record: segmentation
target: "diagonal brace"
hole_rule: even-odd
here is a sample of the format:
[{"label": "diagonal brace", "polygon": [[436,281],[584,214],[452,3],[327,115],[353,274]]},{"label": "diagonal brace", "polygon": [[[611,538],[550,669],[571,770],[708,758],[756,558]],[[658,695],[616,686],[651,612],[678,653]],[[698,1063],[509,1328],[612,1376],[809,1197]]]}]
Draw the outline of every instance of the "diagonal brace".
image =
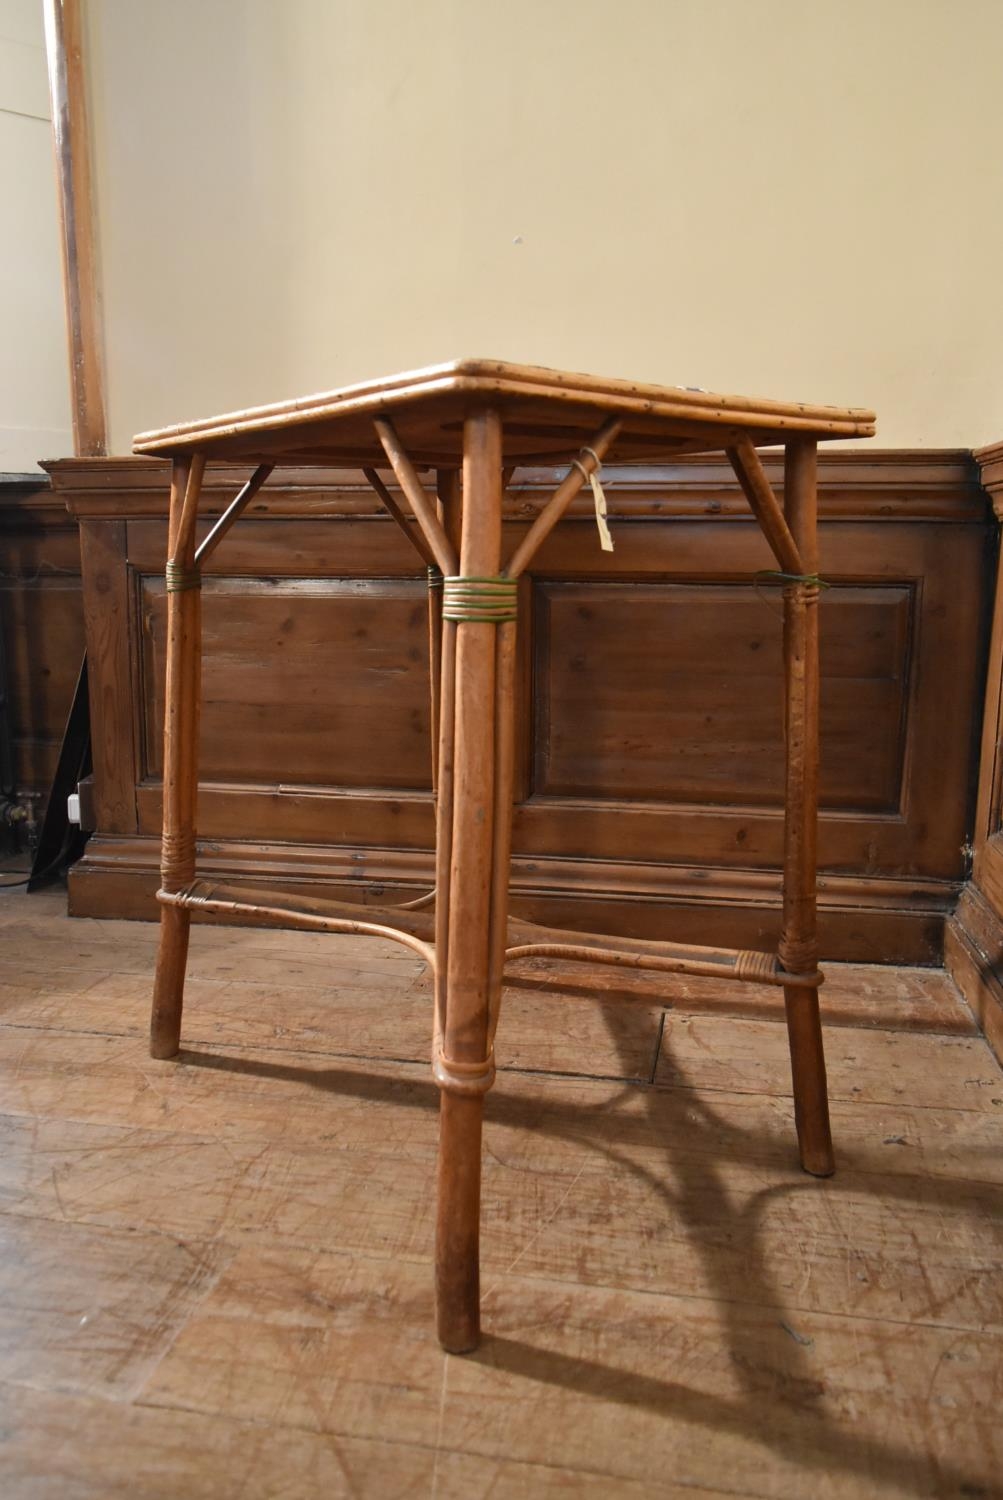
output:
[{"label": "diagonal brace", "polygon": [[583,448],[580,460],[571,469],[537,517],[517,547],[504,570],[504,576],[516,578],[525,570],[544,541],[562,517],[585,483],[588,476],[596,470],[621,430],[622,421],[611,417],[604,424],[591,443],[591,453]]},{"label": "diagonal brace", "polygon": [[363,474],[394,521],[428,566],[433,567],[437,566],[434,554],[421,530],[416,531],[410,524],[406,515],[380,477],[376,470],[364,467]]},{"label": "diagonal brace", "polygon": [[195,562],[197,566],[205,562],[266,481],[273,471],[274,464],[261,464],[257,468],[216,522],[196,549]]},{"label": "diagonal brace", "polygon": [[425,490],[392,422],[386,418],[377,418],[374,423],[375,430],[401,488],[411,506],[421,531],[433,555],[436,564],[445,577],[455,575],[458,569],[458,557],[438,518],[435,503]]},{"label": "diagonal brace", "polygon": [[775,557],[784,571],[793,575],[802,575],[805,571],[800,551],[788,526],[780,505],[772,489],[756,449],[749,439],[742,437],[726,452],[750,506]]}]

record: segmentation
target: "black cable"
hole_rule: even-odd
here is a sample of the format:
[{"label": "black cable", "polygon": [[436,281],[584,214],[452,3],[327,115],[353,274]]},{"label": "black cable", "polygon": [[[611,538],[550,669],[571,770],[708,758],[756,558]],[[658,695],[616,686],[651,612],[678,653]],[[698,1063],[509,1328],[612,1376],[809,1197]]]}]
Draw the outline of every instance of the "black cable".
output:
[{"label": "black cable", "polygon": [[25,877],[14,881],[0,882],[0,891],[18,888],[29,884],[36,880],[42,881],[48,878],[54,872],[65,874],[66,866],[59,872],[59,867],[65,859],[69,851],[69,845],[71,834],[68,826],[61,848],[55,857],[40,871],[33,870]]}]

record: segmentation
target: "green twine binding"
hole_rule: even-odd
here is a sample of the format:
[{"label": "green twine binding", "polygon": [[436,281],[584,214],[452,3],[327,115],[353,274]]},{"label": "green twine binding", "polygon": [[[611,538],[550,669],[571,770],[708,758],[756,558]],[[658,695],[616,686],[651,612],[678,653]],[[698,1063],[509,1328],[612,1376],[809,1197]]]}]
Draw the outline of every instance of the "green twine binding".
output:
[{"label": "green twine binding", "polygon": [[775,609],[762,592],[760,586],[764,581],[781,584],[785,586],[798,585],[814,588],[820,592],[828,589],[833,586],[818,575],[799,575],[777,570],[759,570],[753,577],[754,590],[764,606],[782,620],[783,612]]},{"label": "green twine binding", "polygon": [[168,561],[165,570],[166,592],[181,592],[201,588],[201,575],[198,569],[186,569],[183,565]]},{"label": "green twine binding", "polygon": [[787,584],[800,584],[825,590],[833,586],[816,574],[812,575],[804,574],[800,575],[776,570],[759,570],[754,576],[757,583],[763,580],[767,580]]},{"label": "green twine binding", "polygon": [[451,576],[443,578],[443,619],[455,622],[500,623],[517,620],[517,602],[518,580],[506,577]]}]

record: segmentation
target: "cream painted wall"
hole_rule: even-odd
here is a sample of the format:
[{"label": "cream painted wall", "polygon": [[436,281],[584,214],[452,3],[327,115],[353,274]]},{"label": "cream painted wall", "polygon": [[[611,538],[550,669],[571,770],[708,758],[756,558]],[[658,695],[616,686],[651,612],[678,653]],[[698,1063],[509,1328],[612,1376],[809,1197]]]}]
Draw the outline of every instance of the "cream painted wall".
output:
[{"label": "cream painted wall", "polygon": [[0,275],[0,472],[31,472],[40,458],[63,456],[73,452],[57,208],[41,5],[40,0],[0,0],[0,205],[4,222]]},{"label": "cream painted wall", "polygon": [[89,0],[90,63],[113,448],[125,451],[133,431],[468,353],[721,389],[876,407],[881,445],[969,446],[1003,436],[1003,204],[998,188],[1003,142],[998,86],[1003,24],[999,0],[496,0]]}]

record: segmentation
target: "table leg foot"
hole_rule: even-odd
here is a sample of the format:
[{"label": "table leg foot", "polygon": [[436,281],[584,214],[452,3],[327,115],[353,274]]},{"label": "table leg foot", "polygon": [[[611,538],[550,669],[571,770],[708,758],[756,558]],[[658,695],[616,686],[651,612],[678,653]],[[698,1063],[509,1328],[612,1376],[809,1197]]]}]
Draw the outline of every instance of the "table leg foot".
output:
[{"label": "table leg foot", "polygon": [[150,1032],[150,1055],[157,1059],[168,1059],[177,1056],[180,1044],[184,981],[189,942],[190,912],[175,906],[164,906],[161,911],[160,939],[156,970]]},{"label": "table leg foot", "polygon": [[787,986],[784,991],[795,1108],[795,1117],[801,1165],[806,1172],[819,1177],[831,1176],[836,1169],[830,1127],[824,1053],[817,992],[810,988]]},{"label": "table leg foot", "polygon": [[480,1188],[483,1097],[463,1097],[443,1091],[440,1097],[440,1135],[436,1245],[436,1303],[437,1331],[440,1343],[447,1352],[459,1354],[476,1350],[480,1339],[479,1244]]}]

